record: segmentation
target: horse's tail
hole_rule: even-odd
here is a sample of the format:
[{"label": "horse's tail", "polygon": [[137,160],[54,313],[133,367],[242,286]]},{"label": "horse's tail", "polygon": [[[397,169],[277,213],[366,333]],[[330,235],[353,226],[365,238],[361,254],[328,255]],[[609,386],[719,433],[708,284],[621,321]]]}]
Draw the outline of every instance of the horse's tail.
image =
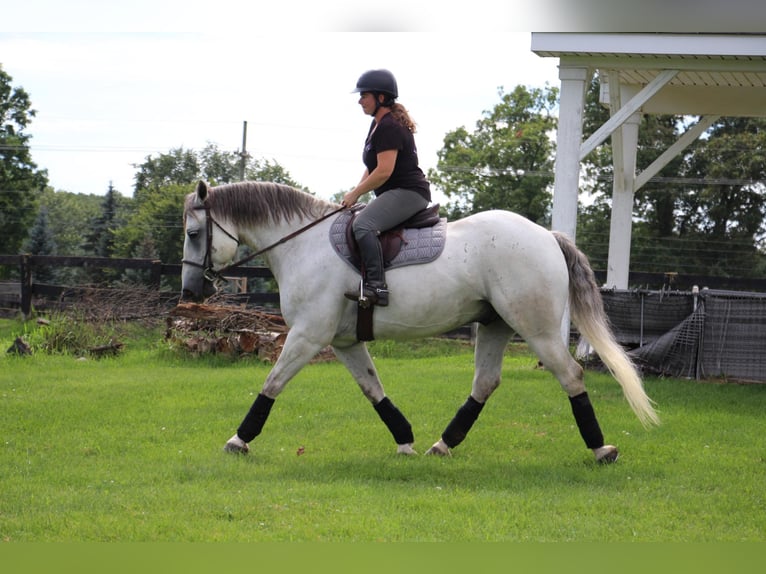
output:
[{"label": "horse's tail", "polygon": [[653,407],[651,399],[646,395],[642,381],[634,364],[616,340],[608,322],[608,318],[604,310],[601,294],[592,269],[587,258],[566,235],[554,231],[553,233],[564,255],[569,273],[569,296],[571,317],[581,333],[593,347],[601,359],[621,386],[625,397],[633,411],[645,427],[654,424],[659,424],[659,418]]}]

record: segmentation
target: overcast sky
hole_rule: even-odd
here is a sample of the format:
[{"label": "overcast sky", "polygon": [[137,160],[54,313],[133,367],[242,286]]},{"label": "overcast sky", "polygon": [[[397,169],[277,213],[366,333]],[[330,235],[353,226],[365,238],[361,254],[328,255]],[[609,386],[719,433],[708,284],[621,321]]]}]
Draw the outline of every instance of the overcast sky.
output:
[{"label": "overcast sky", "polygon": [[556,59],[538,57],[530,51],[531,33],[519,32],[458,38],[446,33],[329,33],[292,36],[258,34],[228,36],[218,33],[29,33],[0,36],[0,61],[15,85],[26,89],[38,114],[29,129],[34,161],[49,171],[50,184],[56,189],[86,193],[104,194],[110,182],[124,195],[131,195],[135,168],[148,156],[180,147],[200,150],[210,141],[224,150],[242,149],[243,122],[247,120],[247,149],[252,156],[274,160],[287,169],[295,180],[324,198],[353,186],[362,174],[361,147],[371,118],[363,114],[352,91],[359,75],[367,69],[385,67],[397,76],[401,100],[418,124],[417,142],[423,170],[434,166],[446,132],[464,125],[471,130],[484,111],[499,103],[498,87],[558,85]]},{"label": "overcast sky", "polygon": [[618,0],[477,0],[458,4],[429,0],[389,0],[378,4],[344,0],[217,0],[139,0],[107,2],[100,0],[29,0],[4,4],[0,24],[0,65],[29,94],[37,116],[29,128],[34,162],[47,170],[54,189],[103,195],[111,182],[122,195],[132,195],[135,169],[146,157],[181,147],[200,151],[209,141],[225,151],[241,149],[243,121],[248,122],[247,149],[255,157],[277,161],[300,183],[324,198],[355,185],[363,171],[361,148],[369,123],[351,92],[359,75],[367,69],[386,67],[398,78],[401,100],[418,124],[417,142],[423,171],[434,166],[445,134],[461,126],[472,129],[479,118],[499,102],[498,87],[559,85],[556,58],[541,58],[531,52],[531,31],[619,30],[704,30],[729,23],[726,18],[760,2],[732,0],[743,5],[712,18],[700,8],[721,5],[714,0],[645,0],[641,3]]}]

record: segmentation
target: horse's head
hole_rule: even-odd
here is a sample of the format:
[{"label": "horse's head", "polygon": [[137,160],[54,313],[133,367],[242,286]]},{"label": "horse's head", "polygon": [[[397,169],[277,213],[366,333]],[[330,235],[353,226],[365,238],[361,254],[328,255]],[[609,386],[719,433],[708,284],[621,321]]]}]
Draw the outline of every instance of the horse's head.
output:
[{"label": "horse's head", "polygon": [[214,219],[212,195],[206,183],[201,181],[197,186],[195,191],[187,196],[184,211],[184,225],[185,235],[182,265],[182,299],[201,301],[216,293],[216,280],[220,278],[216,270],[221,268],[225,263],[233,259],[239,243],[236,237]]}]

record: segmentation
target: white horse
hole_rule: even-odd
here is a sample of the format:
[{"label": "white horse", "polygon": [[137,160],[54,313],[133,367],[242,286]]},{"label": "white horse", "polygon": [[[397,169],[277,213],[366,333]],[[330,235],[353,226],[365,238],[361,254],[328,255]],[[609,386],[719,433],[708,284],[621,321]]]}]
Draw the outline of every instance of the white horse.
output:
[{"label": "white horse", "polygon": [[[583,370],[573,358],[562,336],[562,320],[568,304],[572,319],[620,384],[630,406],[644,426],[660,422],[635,367],[612,335],[603,308],[599,290],[586,257],[564,235],[547,230],[514,213],[499,210],[479,213],[448,224],[444,252],[430,263],[399,268],[386,273],[392,300],[388,307],[375,307],[373,326],[376,339],[409,339],[441,334],[472,322],[478,322],[475,349],[475,371],[470,395],[428,453],[446,455],[462,441],[500,381],[503,354],[514,330],[522,337],[567,393],[581,436],[599,462],[613,462],[619,454],[616,447],[605,443],[583,382]],[[259,394],[237,431],[225,444],[225,451],[247,453],[249,443],[260,434],[275,400],[290,380],[322,349],[330,344],[393,435],[399,453],[414,454],[412,426],[386,395],[366,347],[356,336],[357,304],[343,295],[359,286],[360,276],[334,252],[329,240],[330,216],[340,207],[284,185],[252,182],[211,187],[200,181],[195,192],[187,196],[184,213],[185,233],[182,286],[183,297],[199,301],[215,292],[212,282],[219,270],[234,259],[240,241],[263,254],[279,286],[281,313],[290,329],[280,355]]]}]

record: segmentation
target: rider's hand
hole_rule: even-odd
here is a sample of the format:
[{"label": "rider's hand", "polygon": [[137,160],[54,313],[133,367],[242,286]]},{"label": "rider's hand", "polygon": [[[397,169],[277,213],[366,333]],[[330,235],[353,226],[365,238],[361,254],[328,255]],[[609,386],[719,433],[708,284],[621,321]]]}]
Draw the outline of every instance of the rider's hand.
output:
[{"label": "rider's hand", "polygon": [[344,194],[341,204],[345,207],[351,207],[358,201],[358,197],[353,190]]}]

